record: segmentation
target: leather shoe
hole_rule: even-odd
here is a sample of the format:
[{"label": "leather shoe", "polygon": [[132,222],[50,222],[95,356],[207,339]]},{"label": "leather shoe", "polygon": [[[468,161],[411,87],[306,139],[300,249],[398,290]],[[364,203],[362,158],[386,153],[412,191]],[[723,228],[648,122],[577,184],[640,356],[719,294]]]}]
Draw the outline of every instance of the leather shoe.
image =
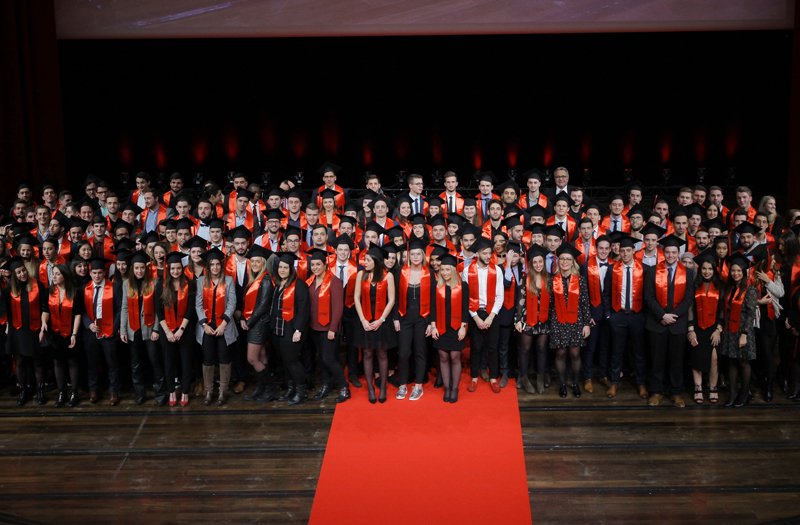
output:
[{"label": "leather shoe", "polygon": [[135,403],[140,406],[141,405],[146,401],[146,397],[144,396],[136,396],[135,399]]},{"label": "leather shoe", "polygon": [[233,390],[234,394],[239,394],[243,393],[246,387],[246,383],[241,381],[236,384],[236,385]]},{"label": "leather shoe", "polygon": [[679,408],[683,408],[687,405],[685,405],[685,401],[682,399],[680,395],[675,395],[674,397],[673,395],[673,400],[674,406]]},{"label": "leather shoe", "polygon": [[581,396],[581,392],[580,388],[578,384],[573,384],[572,386],[573,390],[573,394],[575,398],[580,398]]},{"label": "leather shoe", "polygon": [[100,397],[99,393],[95,391],[91,391],[90,396],[90,403],[94,404],[98,402],[100,398]]},{"label": "leather shoe", "polygon": [[611,385],[611,387],[607,390],[606,395],[607,398],[614,398],[616,395],[618,389],[618,385]]},{"label": "leather shoe", "polygon": [[111,406],[115,406],[119,403],[120,399],[118,394],[116,393],[111,393],[110,396],[110,404]]},{"label": "leather shoe", "polygon": [[599,379],[599,382],[607,388],[611,388],[612,385],[611,384],[607,377],[603,377]]},{"label": "leather shoe", "polygon": [[650,406],[658,406],[663,395],[659,394],[653,394],[650,398],[648,402],[649,407]]},{"label": "leather shoe", "polygon": [[485,382],[489,382],[490,380],[490,378],[488,372],[485,370],[484,370],[480,372],[480,378]]},{"label": "leather shoe", "polygon": [[584,390],[589,393],[593,393],[593,387],[592,380],[590,379],[588,380],[586,380],[584,384]]},{"label": "leather shoe", "polygon": [[490,383],[491,388],[493,392],[497,394],[501,392],[501,388],[498,382],[496,381]]},{"label": "leather shoe", "polygon": [[507,374],[503,374],[499,382],[499,384],[501,388],[505,388],[507,386],[509,379]]},{"label": "leather shoe", "polygon": [[475,391],[477,387],[477,379],[472,379],[469,384],[468,387],[468,391],[471,392],[475,392]]},{"label": "leather shoe", "polygon": [[436,389],[440,388],[444,385],[443,380],[441,374],[438,374],[435,381],[434,386]]},{"label": "leather shoe", "polygon": [[358,377],[354,375],[350,375],[348,379],[348,380],[353,386],[357,388],[361,388],[363,384],[359,381]]},{"label": "leather shoe", "polygon": [[638,388],[638,394],[640,398],[644,399],[648,399],[649,395],[647,390],[646,389],[643,385],[639,385]]},{"label": "leather shoe", "polygon": [[567,388],[565,384],[562,384],[559,389],[559,396],[562,398],[566,398],[567,396]]}]

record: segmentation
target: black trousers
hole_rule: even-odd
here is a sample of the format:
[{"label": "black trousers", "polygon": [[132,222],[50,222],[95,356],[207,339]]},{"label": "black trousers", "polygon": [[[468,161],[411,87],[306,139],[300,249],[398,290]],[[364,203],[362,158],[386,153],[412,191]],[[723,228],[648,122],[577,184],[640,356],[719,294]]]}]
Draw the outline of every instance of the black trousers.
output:
[{"label": "black trousers", "polygon": [[670,395],[680,395],[683,391],[683,356],[687,340],[685,334],[673,334],[666,330],[662,333],[649,332],[650,350],[650,362],[649,389],[651,394],[664,394],[664,380],[665,369],[669,366]]},{"label": "black trousers", "polygon": [[160,339],[163,351],[164,361],[164,368],[167,379],[167,390],[171,393],[175,391],[175,384],[173,380],[177,374],[177,363],[180,362],[181,369],[180,376],[181,389],[183,394],[189,394],[194,375],[195,352],[197,348],[193,325],[189,324],[178,342],[173,343],[169,342],[163,332],[159,329]]},{"label": "black trousers", "polygon": [[296,385],[305,385],[306,377],[304,368],[301,362],[301,348],[303,344],[302,340],[296,343],[292,342],[292,334],[278,336],[273,333],[271,337],[273,348],[278,349],[282,358],[284,368],[287,379],[293,380]]},{"label": "black trousers", "polygon": [[301,353],[301,361],[304,371],[305,377],[313,381],[316,369],[316,351],[314,347],[308,344],[307,338],[304,338],[302,342]]},{"label": "black trousers", "polygon": [[161,401],[167,394],[167,390],[165,382],[164,365],[164,358],[162,350],[157,341],[153,341],[148,338],[146,340],[142,338],[142,331],[140,330],[135,332],[133,339],[129,339],[129,346],[131,354],[131,370],[133,387],[137,397],[146,397],[146,387],[144,381],[144,366],[143,362],[146,356],[152,367],[153,371],[154,389],[156,401]]},{"label": "black trousers", "polygon": [[246,378],[247,352],[247,336],[246,332],[242,331],[237,322],[237,341],[231,346],[232,372],[232,381],[237,382],[245,382]]},{"label": "black trousers", "polygon": [[84,345],[87,357],[87,373],[89,386],[89,390],[95,392],[99,392],[99,374],[98,369],[101,352],[105,358],[109,382],[109,393],[119,393],[120,381],[120,376],[117,355],[117,341],[106,338],[98,339],[95,334],[86,329],[86,336],[84,339]]},{"label": "black trousers", "polygon": [[359,350],[355,344],[356,330],[358,320],[358,316],[354,306],[350,308],[345,307],[343,311],[342,324],[342,329],[340,333],[344,335],[346,350],[346,356],[347,374],[350,376],[358,376],[359,370],[358,364]]},{"label": "black trousers", "polygon": [[[206,366],[213,366],[218,363],[227,365],[231,363],[231,358],[229,350],[229,346],[226,341],[224,336],[211,336],[207,334],[203,334],[202,344],[203,358],[203,364]],[[185,334],[182,338],[187,336]]]},{"label": "black trousers", "polygon": [[595,320],[595,326],[591,327],[590,335],[587,339],[587,343],[583,350],[582,367],[585,380],[590,380],[594,378],[593,366],[596,355],[598,363],[598,372],[600,377],[609,377],[611,374],[611,369],[609,357],[611,344],[611,337],[612,331],[608,320],[605,319]]},{"label": "black trousers", "polygon": [[618,312],[612,312],[608,324],[610,328],[612,348],[609,381],[615,385],[620,385],[624,357],[628,342],[630,341],[635,361],[634,365],[637,384],[642,386],[646,385],[647,371],[645,349],[645,315],[644,311],[628,313],[622,310]]},{"label": "black trousers", "polygon": [[514,330],[513,325],[504,326],[500,325],[499,328],[498,353],[498,361],[499,373],[507,375],[509,374],[510,350],[512,344],[511,335]]},{"label": "black trousers", "polygon": [[415,383],[422,383],[426,372],[427,348],[425,333],[428,325],[423,317],[417,313],[407,312],[406,316],[401,317],[400,322],[401,329],[398,335],[398,380],[402,386],[408,382],[409,366],[409,358],[413,349],[414,353]]},{"label": "black trousers", "polygon": [[346,383],[338,352],[339,344],[339,335],[338,332],[334,340],[328,340],[328,330],[320,331],[309,329],[309,345],[316,349],[320,356],[322,372],[322,382],[335,388],[342,388]]},{"label": "black trousers", "polygon": [[[774,349],[777,337],[777,332],[774,326],[769,326],[765,328],[763,327],[755,330],[758,369],[761,375],[766,382],[771,383],[774,377]],[[766,322],[762,317],[761,321],[762,327]],[[774,323],[775,321],[767,319],[766,323]],[[762,388],[767,388],[764,384]]]},{"label": "black trousers", "polygon": [[[480,369],[480,357],[483,352],[488,352],[488,362],[489,374],[491,379],[497,379],[499,375],[498,356],[499,322],[495,319],[488,330],[479,330],[474,319],[470,319],[469,326],[471,343],[470,356],[470,372],[473,379],[479,377]],[[484,321],[489,315],[484,309],[477,311],[477,316]]]}]

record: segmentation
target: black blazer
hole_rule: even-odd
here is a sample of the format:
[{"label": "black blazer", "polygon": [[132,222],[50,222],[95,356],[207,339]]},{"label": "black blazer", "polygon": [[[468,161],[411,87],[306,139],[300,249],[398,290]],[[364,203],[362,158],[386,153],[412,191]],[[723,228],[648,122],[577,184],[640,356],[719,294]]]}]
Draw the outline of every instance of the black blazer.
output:
[{"label": "black blazer", "polygon": [[[306,332],[308,332],[309,323],[310,305],[309,293],[307,284],[302,279],[296,279],[295,293],[294,298],[294,315],[292,319],[285,321],[284,328],[284,336],[290,336],[297,330],[302,331],[304,338]],[[269,302],[271,308],[275,306],[277,298],[274,293],[279,290],[275,289]],[[271,312],[270,317],[281,315],[281,312]]]},{"label": "black blazer", "polygon": [[[644,276],[644,305],[648,312],[645,326],[647,330],[660,334],[669,330],[670,334],[678,335],[688,333],[688,312],[694,301],[694,282],[691,272],[687,272],[686,279],[685,293],[682,301],[676,304],[668,304],[667,308],[663,308],[656,298],[656,266],[646,269]],[[665,313],[672,313],[678,316],[676,322],[669,326],[662,325],[661,321]],[[669,283],[669,290],[674,289],[674,283]],[[681,264],[679,260],[676,264]]]},{"label": "black blazer", "polygon": [[[267,314],[271,303],[274,287],[270,278],[266,273],[260,284],[256,299],[256,304],[250,319],[247,319],[246,322],[248,329],[253,327],[266,316],[268,320]],[[241,308],[243,311],[244,305],[242,300]]]},{"label": "black blazer", "polygon": [[[122,288],[120,284],[114,283],[112,288],[113,290],[113,315],[114,317],[113,328],[114,336],[109,339],[116,340],[119,336],[119,332],[121,320],[122,300]],[[88,314],[82,316],[82,324],[87,330],[86,334],[94,335],[88,330],[93,321],[90,318]],[[76,294],[80,297],[80,301],[84,301],[85,287],[77,289]],[[93,280],[86,284],[94,285]]]}]

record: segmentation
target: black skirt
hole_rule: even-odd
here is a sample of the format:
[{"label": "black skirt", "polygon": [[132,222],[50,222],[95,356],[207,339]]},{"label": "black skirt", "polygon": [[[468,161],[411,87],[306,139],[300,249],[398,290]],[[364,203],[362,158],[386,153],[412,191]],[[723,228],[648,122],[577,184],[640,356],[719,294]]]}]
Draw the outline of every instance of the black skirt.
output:
[{"label": "black skirt", "polygon": [[259,345],[266,344],[267,339],[269,336],[269,319],[265,314],[261,320],[246,331],[246,340],[248,344],[252,344]]},{"label": "black skirt", "polygon": [[711,337],[716,329],[716,324],[712,324],[708,329],[702,329],[698,326],[695,327],[698,344],[697,346],[688,345],[687,348],[690,354],[691,365],[692,369],[703,373],[709,373],[711,368],[712,356],[714,348],[711,344]]},{"label": "black skirt", "polygon": [[46,348],[43,348],[39,340],[39,331],[33,331],[27,325],[18,330],[10,323],[8,325],[8,337],[6,343],[6,353],[9,355],[19,355],[28,357],[41,356],[46,354]]}]

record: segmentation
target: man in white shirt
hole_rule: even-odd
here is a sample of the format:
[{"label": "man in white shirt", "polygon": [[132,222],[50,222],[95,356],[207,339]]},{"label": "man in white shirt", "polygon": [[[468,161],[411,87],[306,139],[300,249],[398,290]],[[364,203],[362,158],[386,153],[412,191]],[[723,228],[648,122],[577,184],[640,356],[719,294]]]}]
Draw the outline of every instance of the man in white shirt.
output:
[{"label": "man in white shirt", "polygon": [[98,365],[101,350],[105,357],[109,382],[110,404],[113,406],[119,403],[119,368],[117,358],[117,343],[119,334],[122,294],[120,286],[107,282],[105,265],[111,261],[101,257],[90,258],[90,282],[77,296],[85,299],[84,290],[91,290],[91,303],[86,299],[84,305],[87,315],[82,316],[84,327],[88,332],[84,342],[87,358],[88,381],[90,390],[90,402],[95,403],[100,399]]}]

